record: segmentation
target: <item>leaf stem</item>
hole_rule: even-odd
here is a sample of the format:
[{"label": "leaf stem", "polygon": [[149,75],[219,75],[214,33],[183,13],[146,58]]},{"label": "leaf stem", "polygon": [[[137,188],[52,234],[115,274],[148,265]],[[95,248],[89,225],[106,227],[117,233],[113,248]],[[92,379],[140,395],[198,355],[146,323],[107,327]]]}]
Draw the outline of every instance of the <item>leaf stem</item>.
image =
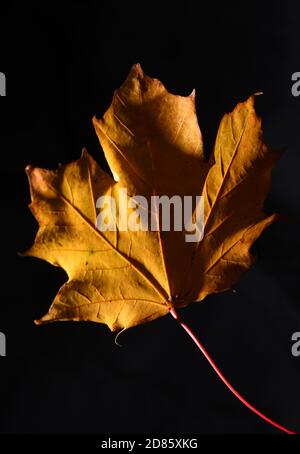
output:
[{"label": "leaf stem", "polygon": [[215,363],[199,340],[189,327],[183,322],[173,307],[170,311],[170,313],[174,318],[188,334],[197,346],[211,366],[216,373],[222,381],[237,399],[245,405],[249,409],[254,413],[271,425],[284,432],[288,434],[296,434],[296,433],[284,427],[271,419],[265,415],[248,402],[244,397],[240,395],[238,391],[233,387],[223,374]]}]

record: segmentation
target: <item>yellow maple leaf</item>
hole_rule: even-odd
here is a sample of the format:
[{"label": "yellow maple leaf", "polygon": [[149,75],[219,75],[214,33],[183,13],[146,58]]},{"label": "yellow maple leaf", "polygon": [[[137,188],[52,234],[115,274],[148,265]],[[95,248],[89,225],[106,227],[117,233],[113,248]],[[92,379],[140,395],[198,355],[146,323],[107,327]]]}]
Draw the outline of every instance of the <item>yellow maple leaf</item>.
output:
[{"label": "yellow maple leaf", "polygon": [[[269,150],[263,141],[260,120],[254,111],[254,95],[239,105],[222,119],[210,163],[204,157],[202,139],[195,111],[195,93],[185,97],[170,94],[160,82],[145,75],[139,65],[135,65],[121,88],[115,91],[111,105],[101,120],[93,119],[95,128],[114,178],[105,173],[85,150],[79,160],[61,167],[56,172],[27,166],[32,201],[30,207],[39,224],[39,228],[33,247],[24,254],[38,257],[64,269],[68,275],[68,281],[61,287],[48,312],[38,323],[62,320],[88,320],[107,324],[112,331],[130,327],[167,314],[172,307],[181,307],[203,299],[207,294],[229,289],[250,266],[253,259],[249,250],[256,238],[276,217],[264,215],[263,204],[270,184],[272,168],[280,154]],[[202,195],[204,199],[204,239],[197,242],[186,242],[185,231],[121,230],[116,220],[116,231],[99,231],[96,226],[97,218],[96,201],[100,195],[109,195],[118,201],[122,188],[127,189],[128,197],[142,196],[149,200],[153,196],[191,196]],[[117,213],[123,208],[117,203]]]}]

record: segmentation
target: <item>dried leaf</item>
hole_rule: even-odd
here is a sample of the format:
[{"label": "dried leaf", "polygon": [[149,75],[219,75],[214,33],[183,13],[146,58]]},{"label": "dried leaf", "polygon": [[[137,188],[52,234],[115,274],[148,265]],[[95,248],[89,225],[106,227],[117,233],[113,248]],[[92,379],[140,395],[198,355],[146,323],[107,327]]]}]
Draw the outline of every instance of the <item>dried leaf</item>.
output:
[{"label": "dried leaf", "polygon": [[[115,92],[110,107],[101,120],[93,119],[95,129],[115,179],[106,174],[85,150],[79,160],[61,167],[56,171],[27,167],[32,199],[30,207],[40,226],[33,247],[24,254],[38,257],[64,269],[68,275],[68,282],[61,287],[48,312],[38,323],[62,320],[89,320],[107,324],[112,331],[130,327],[159,317],[169,312],[170,308],[184,306],[209,294],[229,289],[250,266],[253,259],[249,250],[256,238],[276,217],[264,215],[263,204],[270,184],[272,167],[280,155],[267,148],[262,139],[261,122],[254,111],[254,96],[236,106],[233,112],[225,115],[221,122],[210,163],[205,160],[201,135],[195,111],[195,92],[187,97],[171,95],[160,82],[145,75],[139,65],[135,65],[122,87]],[[148,200],[154,195],[204,196],[205,227],[203,240],[199,242],[185,242],[185,231],[115,231],[100,232],[96,227],[96,201],[100,195],[111,195],[118,202],[121,188],[126,188],[129,196],[143,195]],[[117,203],[117,214],[123,208]]]}]

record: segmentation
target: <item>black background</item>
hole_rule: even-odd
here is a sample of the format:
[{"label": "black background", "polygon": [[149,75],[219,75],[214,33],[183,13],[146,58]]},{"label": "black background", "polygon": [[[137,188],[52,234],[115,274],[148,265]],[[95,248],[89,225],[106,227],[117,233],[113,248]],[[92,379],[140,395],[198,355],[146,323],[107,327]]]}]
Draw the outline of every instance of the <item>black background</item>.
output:
[{"label": "black background", "polygon": [[0,433],[117,432],[278,433],[243,407],[227,390],[176,322],[169,316],[128,331],[120,337],[121,349],[114,344],[114,337],[104,325],[92,324],[61,323],[35,327],[33,320],[43,315],[66,277],[64,272],[36,259],[17,257],[17,251],[25,250],[32,244],[37,225],[28,209],[29,193],[23,168],[28,164],[49,168],[77,159],[83,146],[105,167],[104,158],[91,123],[92,115],[101,116],[109,105],[114,89],[120,86],[134,63],[140,62],[146,73],[161,80],[171,92],[186,95],[195,87],[197,92],[197,110],[207,152],[211,149],[220,119],[225,112],[254,92],[263,90],[264,94],[257,102],[257,110],[263,118],[266,141],[274,148],[286,147],[287,151],[276,167],[271,191],[265,210],[284,214],[284,219],[267,230],[254,247],[257,258],[256,264],[236,285],[237,292],[215,295],[182,311],[182,315],[199,336],[223,371],[242,394],[268,415],[291,428],[300,431],[300,359],[291,355],[291,334],[300,330],[299,280],[300,152],[299,122],[300,99],[291,95],[291,74],[300,70],[300,5],[297,1],[249,2],[185,1],[168,5],[163,2],[138,2],[67,1],[59,6],[47,2],[37,5],[10,3],[0,5],[0,70],[7,76],[7,96],[0,99],[1,203],[1,257],[0,330],[7,336],[7,357],[0,357]]}]

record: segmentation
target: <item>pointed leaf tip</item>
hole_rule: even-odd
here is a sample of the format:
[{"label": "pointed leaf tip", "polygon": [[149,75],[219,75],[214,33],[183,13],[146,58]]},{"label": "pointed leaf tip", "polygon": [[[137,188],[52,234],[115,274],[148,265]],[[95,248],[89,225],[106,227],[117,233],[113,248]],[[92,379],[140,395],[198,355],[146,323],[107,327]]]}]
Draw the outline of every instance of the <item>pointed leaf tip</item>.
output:
[{"label": "pointed leaf tip", "polygon": [[247,100],[247,102],[253,106],[255,105],[256,96],[257,97],[263,95],[263,92],[256,92],[252,94]]},{"label": "pointed leaf tip", "polygon": [[84,146],[84,148],[82,148],[81,154],[81,158],[85,158],[88,154],[87,150]]},{"label": "pointed leaf tip", "polygon": [[137,64],[134,64],[131,70],[131,73],[134,74],[142,76],[144,76],[144,72],[142,68],[140,63],[135,63]]},{"label": "pointed leaf tip", "polygon": [[194,88],[190,94],[187,96],[193,99],[195,99],[196,95],[196,89]]}]

